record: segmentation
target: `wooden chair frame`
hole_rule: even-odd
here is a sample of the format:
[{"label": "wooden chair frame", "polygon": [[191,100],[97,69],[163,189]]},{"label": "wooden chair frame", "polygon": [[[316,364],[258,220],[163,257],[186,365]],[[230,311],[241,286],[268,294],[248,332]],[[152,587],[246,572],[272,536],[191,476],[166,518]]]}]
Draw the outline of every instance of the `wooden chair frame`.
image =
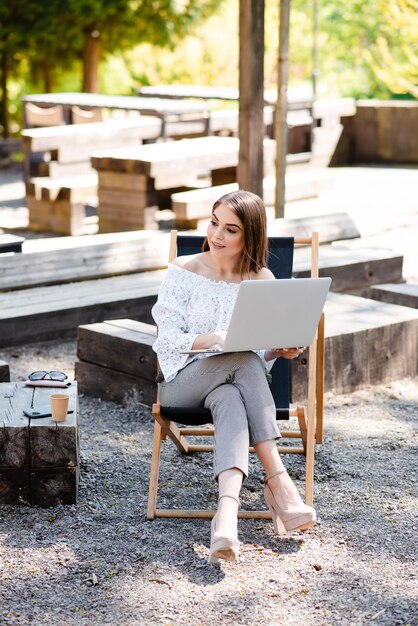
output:
[{"label": "wooden chair frame", "polygon": [[[296,416],[298,420],[299,430],[293,431],[281,431],[282,438],[301,439],[302,446],[277,446],[280,453],[304,454],[306,456],[305,499],[307,504],[313,505],[314,461],[315,443],[323,443],[323,404],[324,382],[324,314],[322,314],[314,340],[309,349],[308,386],[307,406],[299,405],[289,408],[289,416]],[[216,511],[210,510],[184,509],[157,509],[157,495],[162,442],[169,437],[182,454],[213,451],[213,445],[203,445],[191,444],[187,438],[189,436],[213,436],[213,428],[180,427],[162,415],[158,397],[151,411],[154,418],[154,431],[147,512],[147,518],[151,520],[158,517],[199,518],[211,518]],[[294,238],[294,245],[311,245],[311,277],[318,277],[318,257],[319,241],[318,232],[313,232],[310,238]],[[239,517],[254,519],[271,519],[269,511],[244,511],[239,511]],[[177,246],[177,231],[172,231],[169,256],[170,262],[175,258]]]}]

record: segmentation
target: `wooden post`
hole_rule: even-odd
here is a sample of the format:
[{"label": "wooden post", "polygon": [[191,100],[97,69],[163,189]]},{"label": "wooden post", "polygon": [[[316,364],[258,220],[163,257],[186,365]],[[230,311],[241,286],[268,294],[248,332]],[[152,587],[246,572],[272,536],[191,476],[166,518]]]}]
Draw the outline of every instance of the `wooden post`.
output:
[{"label": "wooden post", "polygon": [[275,214],[276,218],[284,218],[285,193],[285,180],[287,145],[287,85],[288,81],[289,47],[290,9],[290,0],[280,0],[279,50],[278,69],[278,95],[275,110],[275,128],[276,150],[276,185]]},{"label": "wooden post", "polygon": [[239,187],[263,197],[263,174],[264,100],[264,0],[240,0],[239,31],[239,134],[240,143],[237,177]]}]

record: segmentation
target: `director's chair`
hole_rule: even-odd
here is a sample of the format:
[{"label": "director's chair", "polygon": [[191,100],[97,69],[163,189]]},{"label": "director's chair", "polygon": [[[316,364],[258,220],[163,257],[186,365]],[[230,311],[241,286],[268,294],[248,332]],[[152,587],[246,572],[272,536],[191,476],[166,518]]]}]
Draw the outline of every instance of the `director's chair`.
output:
[{"label": "director's chair", "polygon": [[[276,406],[277,420],[289,420],[289,416],[296,416],[299,430],[281,431],[282,439],[301,439],[301,446],[284,445],[278,446],[279,453],[302,454],[306,456],[305,489],[306,504],[313,505],[314,457],[315,443],[322,443],[323,421],[324,359],[324,315],[322,314],[314,341],[309,349],[308,386],[307,405],[290,403],[291,375],[290,361],[280,358],[276,360],[270,372],[272,376],[271,388]],[[203,437],[213,436],[213,427],[206,427],[213,422],[210,410],[205,408],[162,407],[158,399],[151,409],[154,420],[154,432],[147,513],[147,518],[165,517],[210,518],[216,513],[212,510],[182,509],[157,509],[157,493],[162,442],[168,437],[183,454],[213,451],[212,445],[190,443],[188,436]],[[269,237],[269,249],[268,266],[276,278],[292,278],[294,248],[298,245],[311,245],[311,277],[318,277],[318,233],[312,233],[311,238]],[[204,236],[188,235],[177,235],[177,231],[172,231],[169,258],[171,262],[175,257],[201,252]],[[264,519],[272,518],[268,511],[243,511],[238,512],[241,518]]]}]

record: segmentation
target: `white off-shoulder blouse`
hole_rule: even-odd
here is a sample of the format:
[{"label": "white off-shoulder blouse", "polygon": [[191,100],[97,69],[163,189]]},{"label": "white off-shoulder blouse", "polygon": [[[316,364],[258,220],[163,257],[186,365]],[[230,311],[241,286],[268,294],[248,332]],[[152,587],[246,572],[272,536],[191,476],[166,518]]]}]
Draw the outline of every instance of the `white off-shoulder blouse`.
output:
[{"label": "white off-shoulder blouse", "polygon": [[[209,357],[215,355],[206,353],[191,355],[179,354],[179,350],[190,350],[198,335],[227,329],[238,291],[239,283],[213,280],[175,265],[169,264],[166,276],[161,284],[157,301],[152,310],[152,315],[158,327],[158,336],[153,346],[154,350],[157,354],[160,367],[166,382],[172,381],[180,370],[194,360]],[[274,361],[266,362],[264,358],[265,351],[257,351],[264,364],[266,371],[270,370]]]}]

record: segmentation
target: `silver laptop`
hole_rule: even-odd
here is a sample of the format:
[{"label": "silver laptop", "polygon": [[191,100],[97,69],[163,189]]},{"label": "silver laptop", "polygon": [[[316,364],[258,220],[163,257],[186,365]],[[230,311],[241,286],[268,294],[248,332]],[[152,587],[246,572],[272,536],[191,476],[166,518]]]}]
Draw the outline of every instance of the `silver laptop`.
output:
[{"label": "silver laptop", "polygon": [[309,278],[243,281],[240,285],[227,332],[223,348],[213,348],[179,351],[183,354],[218,353],[310,346],[313,341],[331,282],[331,277]]}]

